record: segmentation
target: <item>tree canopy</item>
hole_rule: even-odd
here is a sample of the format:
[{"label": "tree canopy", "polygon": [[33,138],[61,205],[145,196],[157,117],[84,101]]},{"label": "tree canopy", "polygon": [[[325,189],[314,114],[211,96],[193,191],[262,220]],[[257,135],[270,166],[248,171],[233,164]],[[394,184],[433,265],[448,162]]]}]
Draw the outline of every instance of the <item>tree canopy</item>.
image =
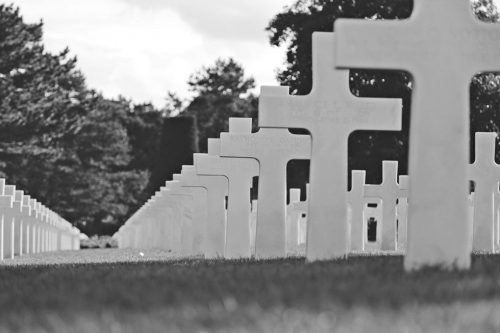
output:
[{"label": "tree canopy", "polygon": [[[402,19],[410,16],[413,9],[413,0],[383,0],[363,1],[341,0],[299,0],[276,15],[269,24],[267,28],[270,44],[278,46],[287,45],[286,61],[283,68],[278,73],[277,78],[281,84],[290,86],[292,93],[302,95],[308,94],[311,90],[312,80],[312,33],[316,31],[333,32],[334,21],[338,18],[393,19]],[[405,72],[385,71],[354,70],[350,71],[350,87],[353,94],[360,97],[380,97],[403,98],[403,124],[401,132],[391,132],[359,131],[352,134],[349,140],[349,169],[366,169],[368,182],[380,182],[382,160],[399,160],[399,173],[407,173],[408,137],[410,120],[411,90],[411,75]],[[498,117],[495,107],[498,103],[499,81],[498,76],[491,73],[477,75],[472,81],[471,88],[471,135],[477,131],[497,131]],[[479,19],[490,22],[499,22],[498,10],[490,0],[474,0],[471,6]],[[472,135],[471,150],[474,142]]]}]

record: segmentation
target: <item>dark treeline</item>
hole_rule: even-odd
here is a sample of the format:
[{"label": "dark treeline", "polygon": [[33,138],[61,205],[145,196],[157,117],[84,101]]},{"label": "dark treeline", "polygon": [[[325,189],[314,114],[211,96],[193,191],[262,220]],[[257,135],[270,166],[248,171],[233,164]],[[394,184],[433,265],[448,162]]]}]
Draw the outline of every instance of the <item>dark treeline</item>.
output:
[{"label": "dark treeline", "polygon": [[[0,5],[0,175],[38,199],[88,234],[111,234],[167,180],[185,164],[191,163],[193,152],[206,152],[207,138],[218,137],[221,131],[227,131],[229,117],[253,117],[256,130],[258,99],[252,92],[256,84],[233,59],[219,59],[212,66],[202,67],[187,80],[193,97],[183,101],[173,93],[168,93],[165,106],[159,110],[150,104],[135,104],[126,98],[108,99],[86,85],[84,76],[77,68],[76,59],[69,56],[69,49],[57,54],[46,52],[42,42],[42,23],[26,24],[15,6]],[[311,88],[311,36],[314,31],[332,31],[335,19],[340,17],[405,18],[411,14],[412,0],[384,0],[362,1],[340,0],[298,0],[295,4],[277,14],[267,27],[271,45],[288,45],[285,65],[278,73],[280,83],[291,86],[294,94],[307,94]],[[406,174],[411,90],[411,77],[405,72],[351,71],[351,91],[358,96],[403,98],[403,132],[355,132],[349,140],[349,169],[367,169],[369,182],[380,182],[382,160],[399,160],[401,174]],[[500,77],[492,73],[475,76],[471,86],[471,134],[477,131],[499,131]],[[288,184],[294,187],[304,187],[308,177],[308,163],[294,162],[289,167]],[[475,11],[481,19],[498,23],[498,13],[489,0],[473,1]]]}]

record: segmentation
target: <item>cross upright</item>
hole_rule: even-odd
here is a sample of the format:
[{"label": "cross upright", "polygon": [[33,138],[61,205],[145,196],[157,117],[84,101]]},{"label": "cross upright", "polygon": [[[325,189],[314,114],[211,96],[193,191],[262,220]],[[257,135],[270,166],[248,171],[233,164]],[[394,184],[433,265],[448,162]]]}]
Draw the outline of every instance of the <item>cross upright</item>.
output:
[{"label": "cross upright", "polygon": [[351,211],[350,228],[351,238],[350,251],[364,251],[364,241],[366,233],[366,224],[364,220],[364,214],[363,214],[365,203],[365,187],[366,171],[362,170],[352,170],[351,189],[348,194],[349,204]]},{"label": "cross upright", "polygon": [[472,76],[479,72],[500,70],[500,26],[479,21],[473,16],[470,0],[414,0],[414,8],[410,19],[381,21],[342,19],[335,22],[335,30],[337,34],[336,49],[336,66],[340,68],[359,68],[409,71],[414,80],[413,88],[409,156],[410,193],[408,251],[405,260],[405,268],[410,270],[429,265],[436,265],[449,268],[454,267],[465,269],[470,267],[470,229],[467,218],[469,117],[470,94],[469,89]]},{"label": "cross upright", "polygon": [[193,235],[193,216],[192,212],[193,208],[193,196],[191,192],[182,188],[180,181],[176,180],[166,181],[167,198],[170,200],[175,200],[180,210],[179,212],[180,222],[174,221],[178,223],[180,234],[176,236],[180,238],[180,249],[182,255],[193,255],[193,251],[195,247]]},{"label": "cross upright", "polygon": [[193,247],[191,252],[195,255],[199,255],[203,253],[203,245],[204,233],[207,215],[207,196],[206,189],[201,187],[187,186],[182,175],[180,174],[174,174],[172,179],[180,182],[181,189],[186,191],[192,196],[191,207],[191,229],[192,241]]},{"label": "cross upright", "polygon": [[396,208],[396,214],[398,223],[397,226],[397,250],[402,252],[406,251],[407,235],[407,230],[408,222],[407,224],[408,203],[409,177],[406,175],[400,175],[399,178],[400,196]]},{"label": "cross upright", "polygon": [[287,88],[263,87],[259,101],[259,126],[264,127],[303,128],[308,130],[312,137],[312,146],[310,170],[310,191],[306,256],[308,260],[323,260],[347,256],[349,246],[347,213],[348,137],[355,130],[400,130],[401,122],[401,100],[390,99],[356,98],[349,89],[349,71],[334,69],[334,33],[314,32],[313,37],[313,89],[308,96],[289,96]]},{"label": "cross upright", "polygon": [[[221,157],[244,157],[256,159],[259,163],[258,197],[259,203],[257,210],[255,247],[256,245],[256,258],[263,259],[285,257],[286,194],[286,174],[288,161],[296,159],[310,159],[311,139],[309,135],[294,135],[285,128],[260,128],[258,132],[251,134],[252,118],[229,118],[229,133],[221,133],[220,137],[221,143]],[[245,131],[235,132],[233,128],[241,128]]]},{"label": "cross upright", "polygon": [[228,181],[226,177],[222,176],[201,176],[197,174],[195,166],[182,166],[182,173],[186,185],[192,184],[193,185],[197,184],[205,188],[207,192],[207,219],[205,228],[205,237],[204,246],[205,258],[209,259],[218,258],[222,258],[224,254],[225,217],[225,197],[228,191]]},{"label": "cross upright", "polygon": [[197,175],[216,176],[225,176],[228,180],[228,193],[227,214],[224,257],[230,259],[247,258],[251,258],[250,235],[250,190],[253,178],[257,176],[259,168],[258,163],[255,159],[247,158],[228,158],[220,157],[220,139],[208,139],[209,155],[199,154],[194,154],[195,165],[197,170]]},{"label": "cross upright", "polygon": [[375,185],[369,184],[365,185],[365,197],[378,198],[382,200],[382,236],[381,249],[385,251],[396,251],[397,247],[396,213],[396,206],[398,198],[405,196],[405,193],[402,191],[398,182],[398,161],[383,161],[383,172],[382,183],[379,185]]},{"label": "cross upright", "polygon": [[299,220],[302,213],[295,209],[294,205],[300,202],[301,188],[291,188],[289,191],[289,204],[286,209],[286,255],[292,255],[297,254],[298,244],[299,246],[298,238]]},{"label": "cross upright", "polygon": [[471,173],[471,179],[475,184],[474,191],[473,230],[473,250],[478,251],[495,252],[495,216],[494,212],[495,206],[494,202],[495,196],[495,191],[498,191],[500,179],[500,166],[495,161],[495,153],[497,133],[488,133],[480,132],[475,134],[475,159],[470,169]]}]

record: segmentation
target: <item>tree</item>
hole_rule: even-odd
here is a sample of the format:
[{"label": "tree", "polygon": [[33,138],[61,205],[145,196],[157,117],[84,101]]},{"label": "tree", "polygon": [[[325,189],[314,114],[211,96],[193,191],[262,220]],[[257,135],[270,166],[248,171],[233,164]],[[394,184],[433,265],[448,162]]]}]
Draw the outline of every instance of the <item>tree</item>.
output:
[{"label": "tree", "polygon": [[[279,71],[277,78],[283,84],[291,87],[292,93],[302,95],[310,93],[312,82],[311,60],[312,48],[312,32],[317,31],[333,31],[334,22],[337,18],[402,19],[411,16],[413,0],[385,0],[363,1],[339,0],[298,0],[295,4],[276,15],[267,27],[272,45],[288,45],[285,67]],[[352,134],[349,139],[349,169],[367,169],[367,181],[373,183],[380,182],[382,160],[399,160],[399,173],[407,173],[408,143],[411,97],[411,76],[403,72],[352,70],[350,74],[350,87],[353,94],[360,97],[378,97],[403,98],[403,120],[401,132],[391,132],[359,131]],[[498,80],[495,75],[490,76],[483,74],[474,79],[472,85],[472,131],[489,128],[493,128],[490,120],[497,116],[491,114],[495,101],[491,96],[499,96],[491,93],[498,88]],[[473,8],[479,18],[492,22],[498,22],[498,11],[490,0],[473,0]],[[476,115],[488,112],[487,120]]]},{"label": "tree", "polygon": [[138,105],[133,108],[131,102],[123,98],[115,100],[107,99],[86,86],[83,74],[76,69],[76,58],[71,58],[67,49],[56,55],[45,52],[42,41],[42,23],[32,24],[24,23],[18,9],[13,6],[0,5],[0,176],[7,177],[7,183],[16,185],[88,233],[113,233],[140,203],[152,167],[161,126],[161,114],[150,105]]},{"label": "tree", "polygon": [[250,89],[254,88],[254,79],[245,77],[244,69],[231,58],[227,60],[217,60],[213,66],[206,67],[192,75],[188,82],[195,97],[189,104],[183,114],[195,117],[199,133],[198,137],[200,152],[207,152],[207,138],[219,138],[219,133],[228,130],[228,121],[229,117],[253,117],[256,121],[257,115],[257,108],[258,102],[256,97],[249,93]]},{"label": "tree", "polygon": [[222,96],[238,96],[245,94],[256,86],[253,78],[246,78],[243,68],[231,58],[228,59],[217,59],[213,66],[205,67],[190,76],[188,83],[191,91],[197,96],[213,95]]},{"label": "tree", "polygon": [[195,119],[191,117],[174,117],[164,119],[162,128],[158,154],[157,154],[147,189],[148,196],[152,195],[162,186],[164,186],[166,181],[171,180],[174,173],[180,173],[183,165],[193,165],[193,154],[198,152],[198,137]]}]

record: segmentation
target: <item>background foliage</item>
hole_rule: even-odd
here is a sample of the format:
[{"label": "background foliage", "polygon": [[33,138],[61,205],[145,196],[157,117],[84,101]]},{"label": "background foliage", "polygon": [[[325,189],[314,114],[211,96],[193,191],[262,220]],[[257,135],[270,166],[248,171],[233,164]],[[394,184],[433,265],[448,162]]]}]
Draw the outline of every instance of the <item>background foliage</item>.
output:
[{"label": "background foliage", "polygon": [[[85,77],[77,68],[77,59],[69,56],[68,48],[57,54],[48,53],[43,47],[43,23],[25,24],[17,8],[11,5],[0,5],[0,175],[42,202],[88,234],[111,234],[175,172],[179,172],[181,165],[191,163],[193,151],[207,152],[207,138],[218,137],[221,131],[228,131],[228,117],[252,117],[257,131],[258,98],[254,93],[255,81],[246,75],[243,67],[232,58],[221,58],[193,73],[187,82],[193,95],[185,101],[172,92],[167,93],[164,107],[158,109],[150,104],[135,104],[126,98],[108,99],[86,85]],[[341,0],[299,0],[273,17],[267,28],[270,44],[287,46],[286,61],[276,76],[281,84],[290,86],[293,94],[307,94],[311,89],[311,36],[314,31],[332,31],[334,21],[340,17],[383,19],[402,19],[410,16],[413,4],[412,0],[379,0],[363,1]],[[351,71],[350,87],[353,94],[360,97],[391,97],[403,99],[403,132],[354,132],[349,139],[349,169],[366,169],[369,182],[380,182],[382,160],[399,160],[401,174],[407,173],[408,138],[412,84],[410,74],[401,72],[365,71]],[[471,150],[473,154],[474,136],[475,131],[500,131],[500,76],[493,72],[475,76],[471,85]],[[308,179],[308,162],[294,161],[288,167],[288,186],[303,187]],[[500,17],[491,0],[476,0],[471,3],[479,19],[497,24]]]}]

